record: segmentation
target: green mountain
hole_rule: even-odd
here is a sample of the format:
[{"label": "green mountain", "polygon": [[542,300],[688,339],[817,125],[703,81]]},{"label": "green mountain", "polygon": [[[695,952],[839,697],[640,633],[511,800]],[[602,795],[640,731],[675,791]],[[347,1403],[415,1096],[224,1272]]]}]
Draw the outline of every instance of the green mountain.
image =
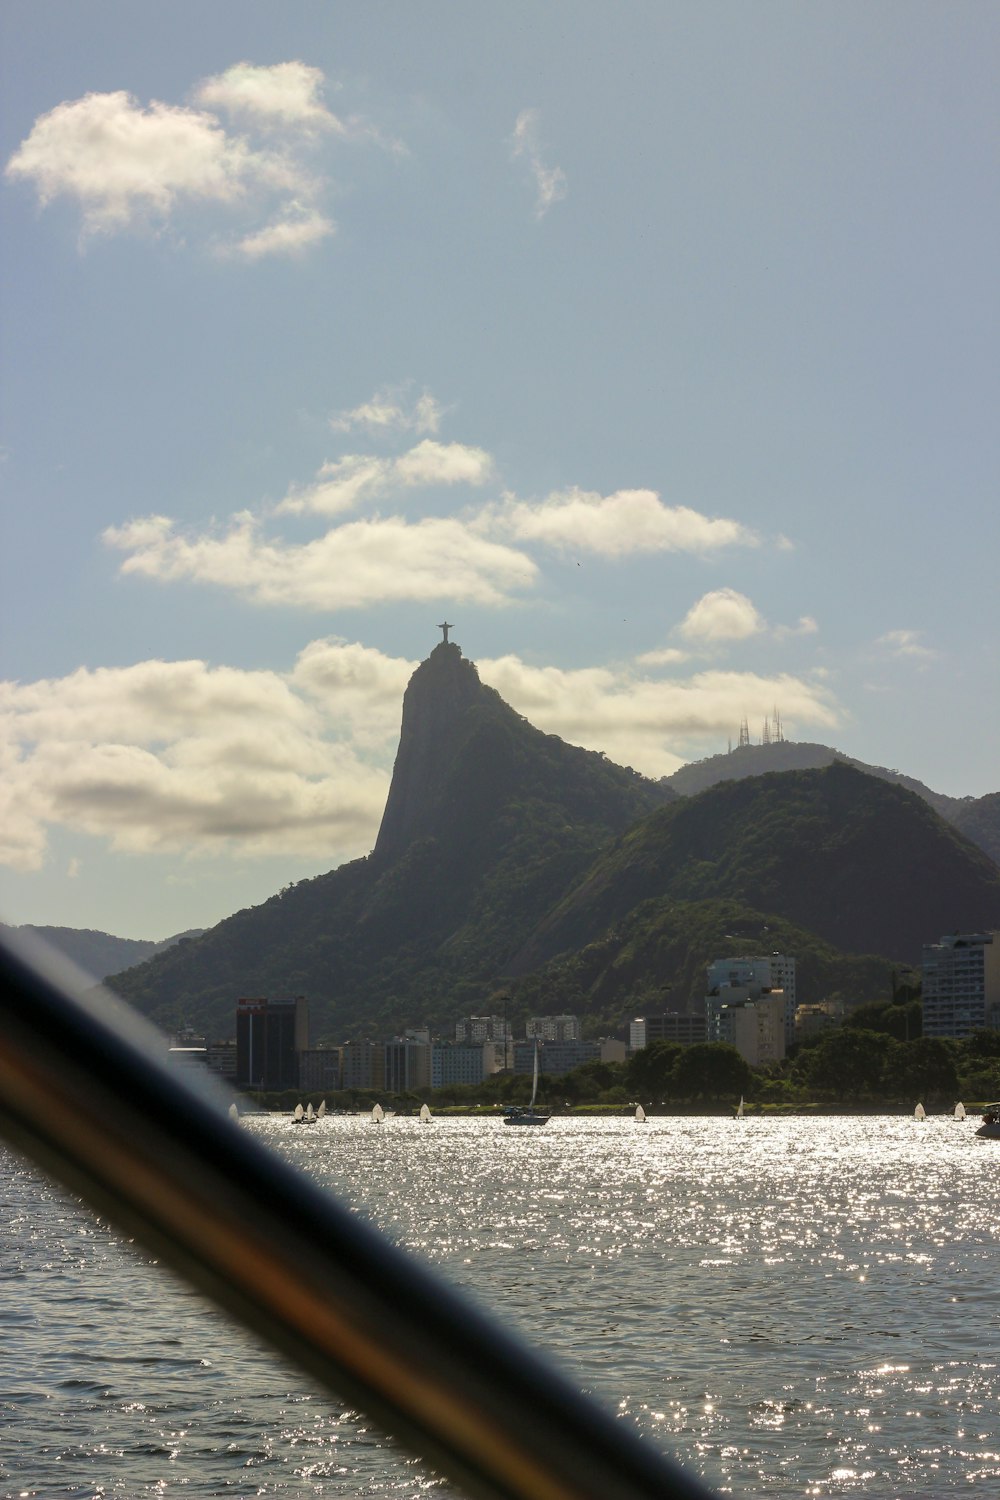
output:
[{"label": "green mountain", "polygon": [[485,685],[454,643],[440,644],[415,672],[404,697],[401,739],[381,829],[371,856],[285,890],[260,906],[238,913],[201,937],[115,977],[111,986],[162,1025],[187,1021],[221,1035],[231,1032],[236,999],[241,996],[305,994],[309,997],[313,1034],[333,1040],[406,1024],[445,1023],[484,1004],[513,952],[524,944],[540,916],[576,884],[602,848],[673,793],[658,784],[534,728]]},{"label": "green mountain", "polygon": [[198,935],[202,929],[181,934],[159,941],[126,939],[96,930],[26,924],[20,927],[10,927],[0,922],[0,934],[5,930],[28,933],[60,952],[97,981],[117,973],[127,966],[138,964],[185,938]]},{"label": "green mountain", "polygon": [[729,952],[785,949],[799,958],[800,999],[819,999],[836,991],[855,1001],[886,998],[892,965],[916,962],[921,944],[955,928],[1000,927],[1000,870],[913,792],[836,760],[824,767],[720,782],[695,796],[677,792],[536,730],[484,684],[456,645],[443,642],[415,672],[404,697],[400,744],[382,825],[372,855],[296,886],[115,977],[111,985],[161,1024],[188,1022],[215,1035],[230,1035],[238,997],[307,995],[316,1039],[336,1041],[423,1023],[448,1029],[456,1017],[500,1005],[499,989],[510,995],[513,1012],[571,1009],[587,1016],[592,1029],[619,1026],[639,1005],[679,1007],[699,999],[705,963]]},{"label": "green mountain", "polygon": [[579,949],[628,917],[637,905],[652,898],[680,901],[733,900],[759,913],[777,915],[846,952],[878,954],[893,961],[916,962],[922,944],[952,930],[1000,926],[1000,871],[988,857],[942,820],[925,801],[900,786],[866,775],[838,759],[819,771],[790,771],[725,782],[655,812],[631,829],[596,862],[583,881],[545,918],[511,965],[514,974],[534,970],[560,953]]},{"label": "green mountain", "polygon": [[765,744],[741,746],[735,750],[686,764],[664,780],[666,785],[682,796],[695,795],[723,781],[738,780],[779,771],[818,769],[839,761],[876,778],[899,785],[917,794],[996,862],[1000,863],[1000,792],[980,797],[954,797],[932,790],[923,783],[896,770],[864,763],[820,743],[778,740]]}]

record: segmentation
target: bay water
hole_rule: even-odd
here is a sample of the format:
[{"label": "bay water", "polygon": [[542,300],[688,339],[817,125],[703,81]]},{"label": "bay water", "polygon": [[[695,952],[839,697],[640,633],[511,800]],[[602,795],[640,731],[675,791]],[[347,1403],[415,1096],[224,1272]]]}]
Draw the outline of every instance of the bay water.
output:
[{"label": "bay water", "polygon": [[[305,1130],[276,1115],[245,1118],[247,1128],[545,1352],[570,1378],[723,1493],[772,1497],[864,1495],[922,1500],[956,1491],[1000,1494],[1000,1143],[976,1139],[974,1122],[941,1117],[746,1118],[554,1119],[542,1129],[510,1130],[498,1120],[391,1118],[378,1127],[366,1116],[331,1116]],[[452,1489],[377,1433],[370,1422],[317,1390],[14,1155],[0,1151],[0,1493],[4,1496],[452,1496]]]}]

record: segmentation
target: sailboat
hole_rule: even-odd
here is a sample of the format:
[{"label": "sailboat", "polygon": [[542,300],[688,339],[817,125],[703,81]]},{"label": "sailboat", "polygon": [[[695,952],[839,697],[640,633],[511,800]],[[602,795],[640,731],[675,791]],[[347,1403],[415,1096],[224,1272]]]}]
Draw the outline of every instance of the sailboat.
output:
[{"label": "sailboat", "polygon": [[231,1119],[238,1122],[239,1116],[238,1108],[235,1102],[232,1102],[229,1107],[228,1112]]},{"label": "sailboat", "polygon": [[966,1110],[963,1102],[960,1101],[955,1105],[953,1118],[957,1121],[964,1121],[966,1117]]},{"label": "sailboat", "polygon": [[636,1106],[634,1119],[636,1123],[643,1124],[647,1122],[647,1117],[643,1106],[640,1104]]},{"label": "sailboat", "polygon": [[914,1119],[917,1121],[923,1121],[926,1117],[926,1112],[922,1103],[918,1103],[915,1108],[914,1113]]},{"label": "sailboat", "polygon": [[292,1115],[292,1124],[301,1125],[304,1120],[304,1110],[302,1104],[298,1103],[295,1108]]},{"label": "sailboat", "polygon": [[537,1095],[539,1078],[539,1045],[537,1035],[535,1039],[532,1094],[529,1105],[526,1109],[518,1106],[510,1106],[504,1116],[504,1124],[509,1125],[545,1125],[551,1115],[535,1110],[535,1103]]},{"label": "sailboat", "polygon": [[736,1119],[743,1119],[745,1110],[744,1098],[742,1095],[736,1110]]},{"label": "sailboat", "polygon": [[307,1106],[302,1122],[305,1124],[311,1124],[316,1123],[317,1117],[312,1104],[310,1100]]},{"label": "sailboat", "polygon": [[422,1123],[431,1123],[432,1117],[429,1107],[425,1102],[420,1106],[419,1118]]},{"label": "sailboat", "polygon": [[380,1103],[375,1103],[372,1108],[371,1115],[372,1122],[378,1124],[384,1123],[385,1115],[384,1111]]},{"label": "sailboat", "polygon": [[325,1098],[321,1103],[316,1112],[316,1118],[320,1119],[324,1118],[327,1112],[327,1107]]}]

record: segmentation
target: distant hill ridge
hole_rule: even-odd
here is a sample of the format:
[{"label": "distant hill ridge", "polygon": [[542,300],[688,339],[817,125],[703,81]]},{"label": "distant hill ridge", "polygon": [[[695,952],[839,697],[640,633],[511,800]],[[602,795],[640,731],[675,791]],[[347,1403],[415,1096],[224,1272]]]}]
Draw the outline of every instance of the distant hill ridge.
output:
[{"label": "distant hill ridge", "polygon": [[823,744],[782,740],[770,744],[742,746],[729,752],[686,764],[664,780],[664,784],[682,796],[695,795],[723,781],[733,781],[775,772],[819,769],[839,761],[876,778],[902,786],[919,796],[1000,864],[1000,792],[978,797],[954,797],[934,791],[918,780],[898,771],[865,763]]},{"label": "distant hill ridge", "polygon": [[192,929],[160,941],[125,939],[98,930],[24,924],[20,928],[0,923],[0,931],[20,931],[33,935],[61,953],[98,981],[145,960],[183,940],[199,936],[205,929]]}]

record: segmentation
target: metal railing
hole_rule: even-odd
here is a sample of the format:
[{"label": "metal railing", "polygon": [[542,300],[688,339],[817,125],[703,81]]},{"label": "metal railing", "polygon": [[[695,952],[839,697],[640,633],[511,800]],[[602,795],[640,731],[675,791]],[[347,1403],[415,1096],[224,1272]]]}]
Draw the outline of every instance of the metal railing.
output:
[{"label": "metal railing", "polygon": [[226,1097],[206,1075],[203,1088],[169,1071],[148,1025],[103,990],[87,990],[74,970],[9,940],[0,945],[0,1132],[21,1151],[341,1399],[347,1399],[469,1495],[487,1500],[712,1500],[706,1488],[627,1426],[584,1397],[534,1352],[491,1322],[436,1276],[373,1230],[228,1118]]}]

